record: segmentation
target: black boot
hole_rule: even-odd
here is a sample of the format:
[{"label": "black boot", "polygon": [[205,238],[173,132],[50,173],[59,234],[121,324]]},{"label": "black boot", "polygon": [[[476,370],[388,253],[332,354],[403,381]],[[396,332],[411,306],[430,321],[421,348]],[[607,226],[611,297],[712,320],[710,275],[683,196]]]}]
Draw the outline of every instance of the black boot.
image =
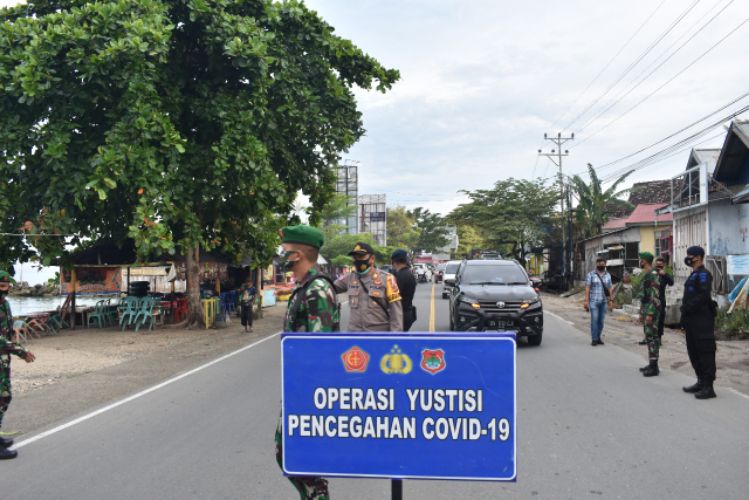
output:
[{"label": "black boot", "polygon": [[649,364],[647,368],[642,372],[644,377],[650,377],[659,375],[658,361],[654,360],[649,362]]},{"label": "black boot", "polygon": [[703,384],[700,390],[694,394],[695,398],[700,399],[708,399],[717,397],[715,391],[714,393],[713,382],[711,381],[702,383]]},{"label": "black boot", "polygon": [[3,438],[5,437],[0,436],[0,449],[6,449],[13,445],[14,441],[13,439]]},{"label": "black boot", "polygon": [[0,449],[0,460],[9,459],[13,459],[17,457],[17,452],[16,450],[4,449]]},{"label": "black boot", "polygon": [[647,345],[648,341],[647,342],[647,338],[644,339],[638,342],[638,345]]},{"label": "black boot", "polygon": [[698,378],[697,382],[691,386],[687,386],[682,388],[685,393],[688,393],[693,394],[699,392],[702,388],[703,384],[702,379]]},{"label": "black boot", "polygon": [[650,364],[649,364],[645,366],[640,368],[639,369],[640,372],[644,372],[650,368]]}]

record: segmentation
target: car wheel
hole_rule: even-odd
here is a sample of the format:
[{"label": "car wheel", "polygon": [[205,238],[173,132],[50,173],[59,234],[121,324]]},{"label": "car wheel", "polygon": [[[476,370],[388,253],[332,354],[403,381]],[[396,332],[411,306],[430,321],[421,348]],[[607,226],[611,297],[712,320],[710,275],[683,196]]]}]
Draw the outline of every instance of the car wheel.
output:
[{"label": "car wheel", "polygon": [[528,344],[532,346],[538,346],[541,344],[542,340],[542,331],[540,331],[537,335],[531,336],[528,337]]}]

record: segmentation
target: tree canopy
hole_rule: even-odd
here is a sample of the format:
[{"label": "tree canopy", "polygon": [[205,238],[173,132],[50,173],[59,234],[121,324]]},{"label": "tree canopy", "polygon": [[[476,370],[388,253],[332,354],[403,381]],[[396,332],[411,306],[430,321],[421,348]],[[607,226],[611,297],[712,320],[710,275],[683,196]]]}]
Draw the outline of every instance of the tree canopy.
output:
[{"label": "tree canopy", "polygon": [[578,201],[575,211],[576,223],[579,235],[583,238],[599,234],[603,226],[609,219],[605,209],[607,205],[615,203],[626,205],[631,211],[633,207],[627,202],[618,198],[629,190],[616,191],[618,187],[633,171],[628,172],[622,175],[605,190],[593,166],[588,164],[590,182],[586,183],[578,174],[571,178],[572,190]]},{"label": "tree canopy", "polygon": [[[174,251],[177,245],[196,260],[200,251],[219,248],[233,255],[252,253],[257,262],[267,261],[279,242],[275,230],[287,221],[294,199],[301,190],[313,204],[312,224],[331,196],[335,161],[364,133],[352,86],[387,91],[400,76],[334,33],[334,28],[298,1],[244,0],[118,0],[91,2],[76,0],[33,0],[21,6],[0,10],[0,173],[6,180],[0,192],[3,230],[14,229],[28,219],[33,234],[71,233],[73,244],[85,239],[134,237],[140,255]],[[46,262],[65,251],[62,238],[40,238],[36,247]],[[28,245],[3,243],[5,261],[28,257]]]}]

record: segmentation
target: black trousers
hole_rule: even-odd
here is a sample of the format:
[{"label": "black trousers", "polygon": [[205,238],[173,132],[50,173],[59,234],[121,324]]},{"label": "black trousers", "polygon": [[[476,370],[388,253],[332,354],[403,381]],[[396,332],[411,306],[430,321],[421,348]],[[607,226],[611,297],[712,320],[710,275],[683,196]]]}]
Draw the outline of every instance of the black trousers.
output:
[{"label": "black trousers", "polygon": [[253,318],[252,303],[247,304],[243,302],[240,306],[241,322],[242,326],[247,326],[252,327],[253,323]]},{"label": "black trousers", "polygon": [[403,322],[404,326],[403,331],[405,332],[409,331],[411,327],[416,320],[416,307],[412,307],[404,311],[403,318]]},{"label": "black trousers", "polygon": [[689,359],[698,378],[707,382],[713,382],[716,377],[716,364],[715,360],[716,350],[716,341],[714,337],[710,338],[702,337],[698,335],[705,333],[694,326],[686,326],[686,342]]},{"label": "black trousers", "polygon": [[665,304],[661,307],[659,319],[657,327],[657,330],[659,337],[663,337],[664,327],[665,313],[666,309]]}]

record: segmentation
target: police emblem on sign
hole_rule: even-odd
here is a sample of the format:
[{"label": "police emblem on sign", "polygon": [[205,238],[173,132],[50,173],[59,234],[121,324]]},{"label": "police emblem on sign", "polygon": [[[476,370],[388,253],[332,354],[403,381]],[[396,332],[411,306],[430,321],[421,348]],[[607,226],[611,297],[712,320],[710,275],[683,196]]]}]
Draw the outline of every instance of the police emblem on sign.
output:
[{"label": "police emblem on sign", "polygon": [[433,375],[443,371],[446,367],[445,353],[443,349],[422,349],[422,357],[420,365],[423,370]]},{"label": "police emblem on sign", "polygon": [[407,354],[403,353],[399,347],[396,345],[391,349],[390,353],[382,357],[380,363],[381,371],[386,374],[398,374],[405,375],[411,372],[413,365],[411,358]]},{"label": "police emblem on sign", "polygon": [[346,372],[355,373],[361,373],[366,372],[370,356],[368,353],[357,346],[353,346],[341,355],[341,358]]}]

